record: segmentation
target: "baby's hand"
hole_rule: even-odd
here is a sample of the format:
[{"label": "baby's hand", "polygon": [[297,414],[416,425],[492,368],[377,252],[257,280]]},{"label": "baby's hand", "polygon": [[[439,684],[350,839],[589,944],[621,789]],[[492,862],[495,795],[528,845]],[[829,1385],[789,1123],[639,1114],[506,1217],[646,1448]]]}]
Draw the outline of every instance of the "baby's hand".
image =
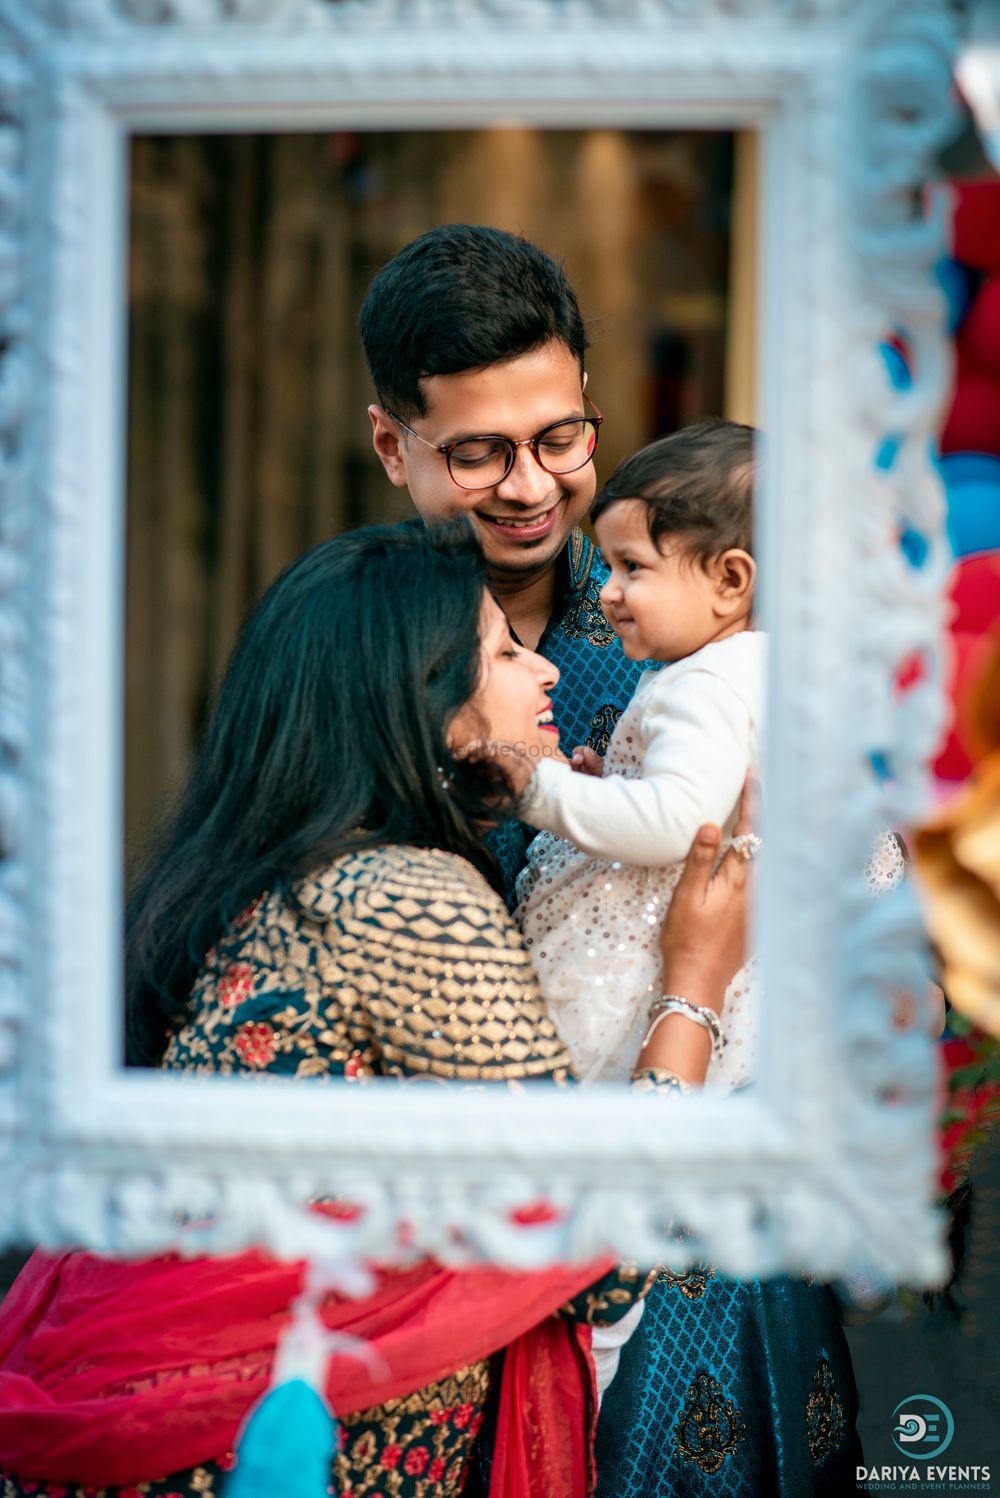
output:
[{"label": "baby's hand", "polygon": [[588,746],[579,746],[573,750],[570,762],[574,771],[600,778],[603,774],[604,762],[601,756]]}]

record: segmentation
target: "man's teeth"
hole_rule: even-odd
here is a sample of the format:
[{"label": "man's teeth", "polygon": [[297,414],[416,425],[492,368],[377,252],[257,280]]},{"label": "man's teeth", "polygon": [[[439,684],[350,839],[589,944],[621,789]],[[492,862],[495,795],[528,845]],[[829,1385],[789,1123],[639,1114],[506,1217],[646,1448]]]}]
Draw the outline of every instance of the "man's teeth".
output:
[{"label": "man's teeth", "polygon": [[518,521],[489,516],[491,520],[506,527],[522,528],[536,526],[546,519],[550,511],[535,517],[529,520],[522,520]]}]

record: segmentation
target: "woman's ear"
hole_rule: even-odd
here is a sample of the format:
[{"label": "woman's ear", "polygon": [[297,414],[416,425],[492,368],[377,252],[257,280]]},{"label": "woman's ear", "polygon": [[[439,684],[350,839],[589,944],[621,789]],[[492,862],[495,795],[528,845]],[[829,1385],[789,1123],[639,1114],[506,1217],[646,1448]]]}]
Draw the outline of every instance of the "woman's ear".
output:
[{"label": "woman's ear", "polygon": [[756,575],[756,563],[747,551],[739,548],[731,548],[711,560],[709,569],[715,580],[715,612],[723,618],[744,612],[750,612]]},{"label": "woman's ear", "polygon": [[378,404],[370,404],[368,409],[373,431],[373,446],[391,483],[397,487],[407,487],[406,463],[402,437],[396,424]]}]

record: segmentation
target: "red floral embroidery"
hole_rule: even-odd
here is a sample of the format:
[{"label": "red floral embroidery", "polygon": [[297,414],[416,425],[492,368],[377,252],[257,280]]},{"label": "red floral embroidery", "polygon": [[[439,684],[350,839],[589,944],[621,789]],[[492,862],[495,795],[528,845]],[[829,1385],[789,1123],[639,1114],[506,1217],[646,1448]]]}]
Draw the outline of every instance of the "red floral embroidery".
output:
[{"label": "red floral embroidery", "polygon": [[223,1007],[232,1008],[242,1003],[251,996],[253,989],[253,970],[248,964],[233,964],[218,982],[217,991],[219,1002]]},{"label": "red floral embroidery", "polygon": [[471,1423],[470,1430],[471,1435],[475,1436],[481,1427],[483,1422],[483,1416],[481,1412],[477,1412]]},{"label": "red floral embroidery", "polygon": [[240,1028],[236,1038],[236,1048],[241,1058],[247,1066],[254,1068],[266,1067],[275,1057],[275,1033],[271,1026],[265,1023],[247,1023]]},{"label": "red floral embroidery", "polygon": [[446,1424],[450,1419],[452,1412],[452,1407],[448,1407],[443,1409],[430,1411],[430,1419],[433,1425],[438,1425]]},{"label": "red floral embroidery", "polygon": [[261,897],[257,897],[236,917],[233,923],[234,929],[239,930],[245,929],[250,923],[261,903]]},{"label": "red floral embroidery", "polygon": [[458,1407],[454,1414],[453,1423],[457,1429],[463,1429],[470,1424],[476,1411],[474,1405],[469,1402]]},{"label": "red floral embroidery", "polygon": [[363,1462],[367,1461],[374,1455],[375,1445],[375,1437],[369,1433],[360,1437],[356,1443],[352,1455],[354,1459]]},{"label": "red floral embroidery", "polygon": [[439,1481],[443,1477],[446,1467],[446,1463],[444,1457],[436,1457],[432,1462],[428,1470],[427,1476],[430,1481],[435,1482]]},{"label": "red floral embroidery", "polygon": [[387,1469],[394,1469],[398,1464],[402,1455],[402,1448],[395,1444],[389,1444],[383,1451],[381,1457],[381,1465]]},{"label": "red floral embroidery", "polygon": [[348,1059],[345,1066],[345,1075],[348,1080],[356,1079],[363,1067],[363,1060],[360,1052],[355,1051]]},{"label": "red floral embroidery", "polygon": [[407,1453],[404,1462],[404,1471],[409,1475],[420,1475],[426,1467],[430,1457],[429,1449],[424,1446],[416,1446]]},{"label": "red floral embroidery", "polygon": [[217,1460],[220,1470],[227,1472],[233,1470],[236,1464],[236,1457],[235,1452],[229,1451]]}]

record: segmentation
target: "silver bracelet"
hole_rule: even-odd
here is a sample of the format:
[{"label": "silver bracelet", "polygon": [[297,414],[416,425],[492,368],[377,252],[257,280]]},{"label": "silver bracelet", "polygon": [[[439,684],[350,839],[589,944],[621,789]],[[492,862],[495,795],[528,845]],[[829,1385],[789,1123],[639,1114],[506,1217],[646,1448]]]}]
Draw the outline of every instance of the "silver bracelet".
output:
[{"label": "silver bracelet", "polygon": [[668,1014],[680,1014],[707,1030],[710,1035],[712,1059],[720,1060],[726,1041],[718,1014],[708,1007],[700,1006],[680,995],[666,994],[654,1000],[649,1009],[649,1026],[643,1045],[648,1043],[658,1023]]}]

